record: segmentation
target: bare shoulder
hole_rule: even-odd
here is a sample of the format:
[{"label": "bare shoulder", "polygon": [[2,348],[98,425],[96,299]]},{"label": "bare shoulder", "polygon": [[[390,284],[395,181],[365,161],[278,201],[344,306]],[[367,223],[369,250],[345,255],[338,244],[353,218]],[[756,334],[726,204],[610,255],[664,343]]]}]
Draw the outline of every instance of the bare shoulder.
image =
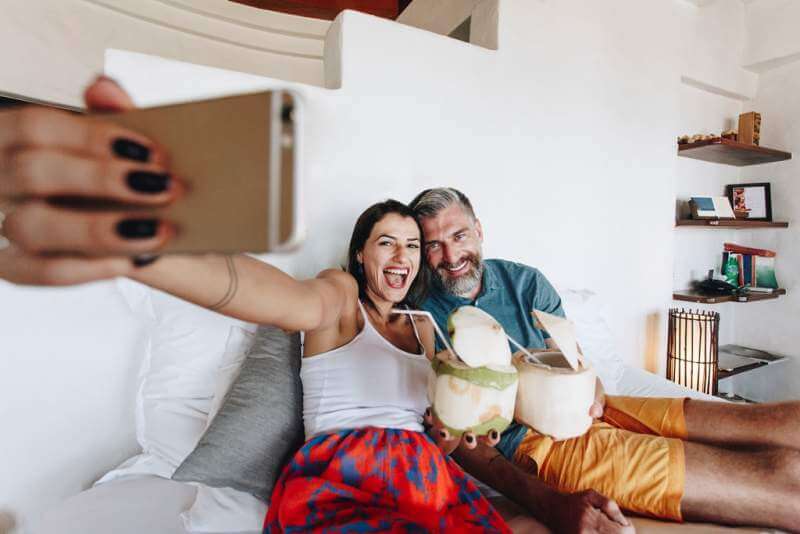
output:
[{"label": "bare shoulder", "polygon": [[316,277],[318,280],[322,280],[334,286],[338,289],[345,291],[349,295],[353,294],[358,295],[358,284],[354,277],[350,274],[339,269],[327,269],[320,272]]}]

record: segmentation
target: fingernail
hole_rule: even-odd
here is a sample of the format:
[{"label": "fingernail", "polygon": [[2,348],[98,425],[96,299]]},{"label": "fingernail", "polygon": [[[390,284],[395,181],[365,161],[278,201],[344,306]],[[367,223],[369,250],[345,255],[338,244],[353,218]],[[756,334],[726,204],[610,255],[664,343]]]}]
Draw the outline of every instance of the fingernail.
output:
[{"label": "fingernail", "polygon": [[114,154],[122,158],[141,162],[145,162],[149,161],[150,155],[150,149],[147,147],[135,141],[123,138],[118,138],[113,141],[112,146],[112,150]]},{"label": "fingernail", "polygon": [[163,192],[168,189],[171,181],[169,174],[144,171],[132,171],[126,177],[128,185],[130,188],[138,192],[151,194]]},{"label": "fingernail", "polygon": [[497,431],[495,430],[491,430],[490,433],[490,438],[493,440],[495,440],[499,438],[499,435]]},{"label": "fingernail", "polygon": [[470,434],[468,434],[465,439],[468,444],[472,444],[474,441],[474,436]]},{"label": "fingernail", "polygon": [[161,256],[153,254],[142,254],[144,255],[135,256],[132,260],[134,267],[143,267],[153,263]]},{"label": "fingernail", "polygon": [[431,415],[431,411],[429,407],[428,409],[426,409],[424,413],[425,417],[430,417]]},{"label": "fingernail", "polygon": [[159,222],[155,219],[130,219],[121,221],[117,224],[116,229],[117,233],[122,237],[128,239],[134,239],[149,238],[155,236],[157,231]]},{"label": "fingernail", "polygon": [[440,437],[444,439],[447,439],[448,437],[448,432],[445,430],[440,430],[439,433]]}]

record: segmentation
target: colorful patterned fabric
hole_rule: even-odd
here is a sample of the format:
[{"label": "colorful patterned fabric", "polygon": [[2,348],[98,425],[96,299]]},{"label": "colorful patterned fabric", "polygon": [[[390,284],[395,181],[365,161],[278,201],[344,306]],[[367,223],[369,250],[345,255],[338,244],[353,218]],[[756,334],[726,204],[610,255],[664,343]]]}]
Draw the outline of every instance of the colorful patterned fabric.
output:
[{"label": "colorful patterned fabric", "polygon": [[285,468],[273,492],[264,527],[264,533],[328,532],[341,533],[395,532],[402,533],[446,532],[511,532],[497,512],[451,458],[444,456],[427,434],[405,430],[373,428],[363,428],[319,436],[308,440]]}]

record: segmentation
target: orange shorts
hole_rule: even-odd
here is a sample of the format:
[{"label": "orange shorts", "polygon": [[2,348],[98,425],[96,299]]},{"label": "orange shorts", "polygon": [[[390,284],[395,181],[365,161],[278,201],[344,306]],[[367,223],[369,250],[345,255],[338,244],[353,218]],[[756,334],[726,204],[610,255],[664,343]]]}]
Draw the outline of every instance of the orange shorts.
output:
[{"label": "orange shorts", "polygon": [[687,438],[683,398],[656,398],[607,396],[604,418],[593,424],[585,435],[560,442],[529,429],[515,454],[514,462],[537,474],[540,479],[564,492],[574,492],[593,489],[617,501],[622,508],[636,513],[678,521],[682,520],[680,504],[684,489],[685,467],[683,440]]}]

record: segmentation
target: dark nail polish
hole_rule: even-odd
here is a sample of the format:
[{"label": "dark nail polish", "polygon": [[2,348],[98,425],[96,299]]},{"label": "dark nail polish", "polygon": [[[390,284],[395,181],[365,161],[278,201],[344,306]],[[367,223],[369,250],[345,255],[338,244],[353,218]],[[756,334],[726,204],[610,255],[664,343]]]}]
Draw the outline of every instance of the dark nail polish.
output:
[{"label": "dark nail polish", "polygon": [[112,146],[112,150],[114,154],[122,158],[141,162],[145,162],[149,161],[150,155],[150,149],[139,143],[128,139],[118,138],[113,141]]},{"label": "dark nail polish", "polygon": [[468,444],[472,444],[473,443],[475,438],[471,435],[467,435],[465,439]]},{"label": "dark nail polish", "polygon": [[431,411],[429,407],[428,409],[426,409],[424,414],[426,418],[431,416]]},{"label": "dark nail polish", "polygon": [[493,440],[497,440],[499,436],[497,431],[496,430],[492,430],[490,433],[490,438]]},{"label": "dark nail polish", "polygon": [[129,187],[135,191],[148,194],[161,193],[168,189],[170,182],[170,175],[168,174],[143,171],[132,171],[127,176],[127,182]]},{"label": "dark nail polish", "polygon": [[447,439],[448,437],[448,433],[444,430],[440,430],[439,433],[440,437],[444,439]]},{"label": "dark nail polish", "polygon": [[150,238],[155,236],[158,226],[158,221],[155,219],[130,219],[121,221],[117,224],[116,229],[117,233],[122,237],[128,239],[133,239]]},{"label": "dark nail polish", "polygon": [[144,255],[135,256],[132,260],[134,267],[143,267],[151,264],[157,260],[161,256],[153,254],[142,254]]}]

